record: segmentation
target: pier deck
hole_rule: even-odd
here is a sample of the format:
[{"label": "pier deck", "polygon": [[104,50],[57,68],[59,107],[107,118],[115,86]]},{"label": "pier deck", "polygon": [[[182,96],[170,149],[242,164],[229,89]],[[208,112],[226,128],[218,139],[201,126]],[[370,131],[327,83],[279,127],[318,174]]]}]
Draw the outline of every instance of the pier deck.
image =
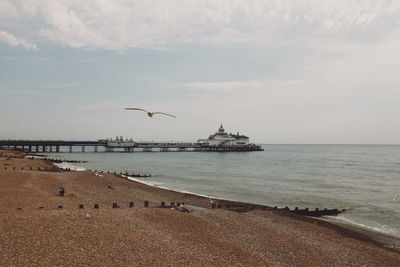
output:
[{"label": "pier deck", "polygon": [[[10,148],[19,149],[30,152],[75,152],[73,148],[78,147],[82,148],[78,152],[142,152],[182,152],[186,151],[203,152],[230,152],[263,151],[262,147],[254,144],[240,145],[215,145],[215,146],[196,143],[166,142],[140,142],[116,140],[105,140],[101,139],[97,141],[83,141],[47,140],[0,140],[0,147],[5,148]],[[86,149],[87,148],[92,148],[92,150]]]}]

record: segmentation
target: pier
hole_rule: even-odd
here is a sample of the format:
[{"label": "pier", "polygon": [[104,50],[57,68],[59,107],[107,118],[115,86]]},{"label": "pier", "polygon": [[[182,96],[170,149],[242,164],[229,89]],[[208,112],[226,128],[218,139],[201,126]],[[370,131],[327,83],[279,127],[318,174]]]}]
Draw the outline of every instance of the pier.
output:
[{"label": "pier", "polygon": [[8,148],[17,149],[32,153],[47,152],[45,153],[75,152],[125,152],[129,153],[138,152],[210,152],[238,152],[259,151],[263,151],[262,147],[254,144],[238,145],[212,145],[200,143],[174,142],[137,142],[120,137],[115,139],[100,139],[97,141],[83,141],[47,140],[0,140],[0,148]]}]

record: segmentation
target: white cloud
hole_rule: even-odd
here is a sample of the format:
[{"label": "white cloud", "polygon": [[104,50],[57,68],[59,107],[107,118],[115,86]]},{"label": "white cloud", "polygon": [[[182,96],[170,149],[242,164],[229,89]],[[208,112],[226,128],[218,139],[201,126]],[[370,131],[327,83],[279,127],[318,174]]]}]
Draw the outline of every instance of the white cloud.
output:
[{"label": "white cloud", "polygon": [[119,106],[117,101],[112,99],[112,100],[101,101],[97,102],[93,102],[82,104],[76,105],[72,108],[75,110],[82,111],[95,111],[110,110],[110,109],[114,111],[117,110],[122,110],[122,109],[120,105]]},{"label": "white cloud", "polygon": [[19,46],[19,45],[23,47],[27,50],[39,50],[37,46],[36,45],[26,41],[26,40],[19,38],[18,38],[11,34],[5,31],[0,31],[0,41],[1,41],[8,44],[12,46]]},{"label": "white cloud", "polygon": [[283,81],[276,80],[264,81],[252,80],[247,81],[239,81],[217,82],[196,82],[186,83],[182,86],[189,88],[201,90],[206,91],[227,91],[240,90],[265,89],[269,89],[279,87],[279,88],[289,86],[294,86],[298,85],[302,83],[302,81],[288,80],[281,80]]},{"label": "white cloud", "polygon": [[398,71],[400,68],[400,37],[400,31],[393,31],[386,34],[379,40],[366,44],[361,44],[353,41],[345,40],[332,40],[318,43],[318,47],[314,47],[316,53],[305,62],[303,66],[299,66],[298,71],[302,75],[306,75],[305,79],[312,82],[314,86],[319,85],[319,89],[331,94],[336,94],[352,92],[355,94],[368,94],[372,93],[379,94],[390,91],[397,91],[396,95],[400,96],[398,77]]},{"label": "white cloud", "polygon": [[[23,1],[3,0],[0,5],[0,16],[3,20],[12,21],[23,25],[31,23],[35,19],[42,22],[41,27],[36,29],[34,33],[49,40],[74,47],[99,48],[122,50],[133,47],[156,48],[167,48],[174,45],[197,42],[216,44],[236,42],[269,41],[293,30],[299,30],[304,35],[333,32],[345,32],[351,30],[361,30],[381,20],[399,17],[400,7],[399,1],[381,0],[377,1],[351,0],[328,1],[306,0],[297,1],[253,0],[246,1],[238,0],[208,0],[194,1],[182,0],[160,1],[155,0],[129,1],[125,0],[115,1],[105,1],[91,0],[87,1],[69,0],[58,1],[54,0],[27,0]],[[397,25],[388,26],[393,28]]]},{"label": "white cloud", "polygon": [[51,83],[42,85],[41,88],[47,89],[51,89],[68,88],[73,88],[78,87],[82,85],[82,83],[78,82],[62,82],[58,83]]}]

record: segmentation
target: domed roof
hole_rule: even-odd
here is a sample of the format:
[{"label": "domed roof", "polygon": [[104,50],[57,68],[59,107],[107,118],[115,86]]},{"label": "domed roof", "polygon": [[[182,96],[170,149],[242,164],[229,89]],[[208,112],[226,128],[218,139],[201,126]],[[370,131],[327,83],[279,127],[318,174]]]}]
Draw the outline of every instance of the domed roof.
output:
[{"label": "domed roof", "polygon": [[225,132],[223,127],[222,124],[221,125],[218,132],[220,133],[224,133]]}]

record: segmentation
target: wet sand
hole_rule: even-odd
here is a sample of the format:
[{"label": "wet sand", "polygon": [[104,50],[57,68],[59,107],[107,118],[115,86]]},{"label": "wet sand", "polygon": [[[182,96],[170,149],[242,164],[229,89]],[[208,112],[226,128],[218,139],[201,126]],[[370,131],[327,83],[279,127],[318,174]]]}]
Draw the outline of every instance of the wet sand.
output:
[{"label": "wet sand", "polygon": [[[109,174],[98,176],[93,172],[62,172],[50,162],[38,159],[27,159],[17,152],[2,151],[0,161],[0,266],[52,265],[67,266],[85,265],[92,266],[308,266],[400,266],[400,253],[384,246],[397,246],[398,240],[364,230],[340,226],[312,218],[302,217],[282,211],[266,210],[261,206],[230,201],[211,199],[148,186]],[[179,202],[207,208],[189,213],[184,213],[160,207],[162,201],[168,205],[172,202]],[[58,190],[63,185],[68,196],[57,196]],[[221,209],[212,209],[212,204],[221,205]],[[117,203],[120,208],[112,209],[112,203]],[[144,201],[149,201],[149,207],[144,207]],[[7,155],[21,157],[7,159]],[[94,204],[98,204],[100,209],[94,209]],[[128,207],[133,200],[134,208]],[[107,188],[110,183],[114,189]],[[82,210],[78,205],[84,205]]]}]

